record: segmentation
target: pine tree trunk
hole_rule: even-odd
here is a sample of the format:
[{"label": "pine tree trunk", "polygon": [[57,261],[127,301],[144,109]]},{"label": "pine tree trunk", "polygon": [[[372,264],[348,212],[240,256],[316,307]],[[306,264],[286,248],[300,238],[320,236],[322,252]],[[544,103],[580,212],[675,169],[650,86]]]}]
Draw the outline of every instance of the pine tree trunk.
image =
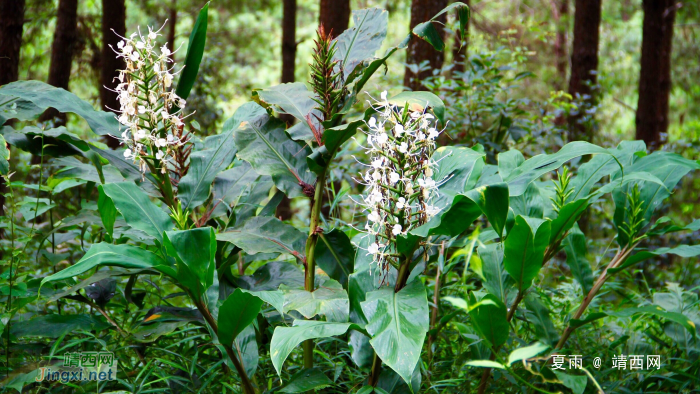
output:
[{"label": "pine tree trunk", "polygon": [[178,17],[177,4],[177,0],[172,0],[169,14],[168,23],[168,30],[167,45],[171,53],[170,58],[174,63],[174,58],[176,35],[177,21]]},{"label": "pine tree trunk", "polygon": [[[470,17],[467,21],[465,32],[465,40],[461,42],[461,38],[459,32],[455,32],[454,44],[452,52],[454,66],[453,70],[459,72],[465,72],[465,63],[467,60],[468,53],[469,39]],[[471,7],[470,0],[465,0],[461,1],[469,7]]]},{"label": "pine tree trunk", "polygon": [[[48,81],[49,85],[68,90],[71,73],[72,63],[74,53],[77,42],[77,22],[78,0],[60,0],[58,6],[56,24],[52,46],[51,58]],[[40,117],[40,121],[45,121],[54,119],[57,126],[66,124],[66,114],[63,114],[52,108],[48,108]]]},{"label": "pine tree trunk", "polygon": [[[573,47],[571,58],[571,73],[569,83],[569,93],[575,97],[591,96],[587,101],[592,105],[595,101],[591,87],[597,83],[596,73],[598,68],[599,29],[601,18],[601,0],[576,0],[575,6]],[[580,114],[569,118],[570,128],[569,141],[577,140],[592,141],[593,137],[592,127],[579,123]]]},{"label": "pine tree trunk", "polygon": [[[409,44],[406,63],[410,66],[419,66],[422,62],[428,61],[430,66],[428,69],[415,73],[411,71],[410,67],[406,67],[404,78],[404,86],[412,90],[426,90],[421,81],[433,74],[433,70],[438,70],[443,67],[444,58],[444,54],[436,50],[428,43],[423,40],[413,38]],[[429,20],[447,6],[447,0],[412,0],[411,10],[410,29],[412,29],[418,24]],[[443,14],[436,20],[440,23],[434,23],[439,33],[444,41],[444,30],[443,26],[446,21],[446,14]]]},{"label": "pine tree trunk", "polygon": [[348,28],[351,11],[349,0],[320,0],[320,10],[319,23],[324,26],[325,30],[331,33],[331,37],[336,37]]},{"label": "pine tree trunk", "polygon": [[[116,50],[118,42],[122,40],[119,36],[126,36],[126,13],[125,0],[102,0],[103,13],[102,18],[102,33],[103,43],[101,59],[100,97],[103,109],[109,111],[115,111],[120,108],[117,94],[113,92],[118,83],[118,70],[125,68],[125,63],[122,58],[117,58],[115,53],[112,48]],[[106,137],[106,142],[113,150],[120,146],[118,139],[111,137]]]},{"label": "pine tree trunk", "polygon": [[[19,62],[24,20],[25,6],[25,0],[0,0],[0,86],[16,81],[19,76]],[[5,216],[5,201],[6,185],[4,179],[0,177],[0,216]],[[0,228],[0,238],[4,238],[4,230]],[[0,250],[0,258],[2,258],[2,253]]]},{"label": "pine tree trunk", "polygon": [[569,0],[559,0],[559,4],[553,6],[556,11],[555,18],[557,32],[555,38],[554,50],[556,59],[556,68],[559,79],[557,82],[557,88],[560,89],[564,86],[566,80],[568,64],[567,49],[567,35],[569,23],[568,6]]},{"label": "pine tree trunk", "polygon": [[650,150],[658,149],[666,140],[666,134],[668,130],[668,123],[669,97],[672,83],[670,66],[672,49],[673,29],[676,11],[675,1],[670,0],[643,0],[644,13],[640,76],[639,81],[639,95],[636,116],[636,139],[644,140]]}]

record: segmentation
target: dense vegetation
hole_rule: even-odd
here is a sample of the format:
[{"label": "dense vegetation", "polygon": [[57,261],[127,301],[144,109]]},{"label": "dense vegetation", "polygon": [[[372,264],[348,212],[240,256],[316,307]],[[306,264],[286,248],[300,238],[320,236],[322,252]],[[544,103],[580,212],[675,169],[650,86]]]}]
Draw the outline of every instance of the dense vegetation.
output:
[{"label": "dense vegetation", "polygon": [[[14,80],[0,81],[0,170],[4,186],[0,325],[3,392],[341,393],[474,392],[613,393],[700,392],[700,303],[698,192],[696,59],[676,49],[667,58],[676,89],[666,89],[665,129],[647,126],[644,114],[632,116],[618,106],[639,96],[639,108],[652,108],[632,86],[630,74],[648,78],[648,67],[626,59],[607,63],[565,90],[560,48],[543,56],[551,39],[559,40],[569,10],[551,2],[557,18],[543,23],[543,1],[466,4],[435,1],[388,2],[381,7],[354,7],[349,26],[321,0],[321,27],[315,23],[316,4],[309,2],[242,2],[235,13],[223,3],[172,5],[167,16],[159,2],[127,3],[128,31],[108,30],[101,42],[82,41],[106,26],[92,1],[60,0],[56,18],[41,9],[52,1],[27,1],[28,18]],[[59,371],[75,352],[110,352],[118,362],[115,378],[101,381],[38,381],[47,367]],[[272,15],[284,4],[284,20],[295,7],[302,41],[282,67],[270,47],[289,55],[289,30],[277,37],[267,28],[282,23]],[[619,20],[604,24],[600,58],[640,42]],[[697,20],[700,10],[677,8],[675,45],[697,53],[696,31],[683,26]],[[627,2],[603,5],[603,22],[621,13],[631,25],[642,20]],[[55,44],[78,36],[65,73]],[[8,32],[9,3],[0,0],[0,27]],[[105,70],[114,74],[109,89],[102,88]],[[572,56],[572,78],[583,65]],[[411,29],[402,31],[407,12],[411,12]],[[54,51],[44,55],[52,30]],[[512,15],[518,15],[518,25],[507,30]],[[648,17],[654,2],[643,2]]]}]

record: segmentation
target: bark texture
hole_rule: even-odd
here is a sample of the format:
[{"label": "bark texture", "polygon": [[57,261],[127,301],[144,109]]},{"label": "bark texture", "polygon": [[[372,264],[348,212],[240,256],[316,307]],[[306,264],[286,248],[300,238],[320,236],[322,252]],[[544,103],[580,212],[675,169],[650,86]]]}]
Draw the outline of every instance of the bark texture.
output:
[{"label": "bark texture", "polygon": [[[117,48],[117,44],[122,39],[118,36],[126,36],[126,13],[125,0],[102,0],[103,13],[102,18],[102,33],[103,43],[101,59],[100,97],[103,109],[109,111],[114,111],[119,109],[119,104],[117,94],[113,91],[117,85],[118,70],[125,68],[125,61],[121,58],[117,58],[112,48]],[[119,148],[119,141],[111,137],[106,137],[106,143],[113,149]]]},{"label": "bark texture", "polygon": [[[78,0],[60,0],[58,6],[56,24],[52,46],[51,58],[49,71],[48,84],[62,89],[69,90],[69,84],[71,73],[72,63],[78,41],[77,22]],[[41,121],[55,119],[55,125],[65,125],[66,121],[66,114],[63,114],[52,108],[50,108],[44,112],[40,118]]]},{"label": "bark texture", "polygon": [[[430,44],[423,40],[417,39],[412,39],[408,47],[406,64],[410,65],[417,66],[425,61],[429,62],[430,68],[414,73],[408,65],[405,70],[404,81],[404,86],[412,90],[425,90],[422,81],[426,78],[432,75],[434,69],[439,69],[443,66],[444,58],[444,54],[434,49]],[[412,0],[411,9],[410,29],[412,30],[418,24],[429,20],[448,5],[447,0]],[[445,35],[443,26],[446,21],[446,14],[443,14],[436,20],[440,23],[434,23],[443,40]]]},{"label": "bark texture", "polygon": [[669,122],[668,116],[669,106],[669,98],[672,84],[671,77],[671,62],[673,31],[676,9],[676,2],[672,0],[643,0],[644,11],[643,30],[641,57],[641,67],[639,81],[639,93],[636,117],[636,139],[644,140],[650,150],[658,149],[666,140]]},{"label": "bark texture", "polygon": [[284,0],[283,9],[282,36],[282,69],[281,82],[284,83],[295,82],[295,72],[296,42],[296,0]]},{"label": "bark texture", "polygon": [[568,65],[567,40],[569,21],[569,12],[568,8],[569,0],[559,0],[558,5],[554,0],[552,5],[554,20],[555,18],[557,32],[555,37],[554,50],[556,61],[556,66],[558,78],[557,84],[557,88],[561,89],[565,83],[567,74]]},{"label": "bark texture", "polygon": [[[601,18],[601,0],[576,0],[575,6],[573,47],[571,58],[571,73],[569,83],[569,93],[575,97],[591,96],[586,101],[594,104],[595,100],[591,87],[597,83],[596,73],[598,68],[599,31]],[[580,114],[569,119],[571,125],[569,139],[576,140],[592,141],[593,131],[591,127],[580,122]]]},{"label": "bark texture", "polygon": [[332,37],[336,37],[348,28],[351,11],[349,0],[320,0],[320,13],[319,22],[330,33]]}]

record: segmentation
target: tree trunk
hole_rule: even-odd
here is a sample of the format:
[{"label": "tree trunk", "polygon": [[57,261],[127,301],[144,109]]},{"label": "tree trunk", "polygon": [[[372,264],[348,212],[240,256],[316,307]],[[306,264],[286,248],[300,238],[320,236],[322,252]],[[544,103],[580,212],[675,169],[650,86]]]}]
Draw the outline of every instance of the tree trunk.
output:
[{"label": "tree trunk", "polygon": [[[320,5],[320,10],[319,23],[324,26],[325,30],[330,33],[333,38],[335,38],[348,28],[351,11],[350,8],[350,0],[321,0]],[[286,13],[287,5],[285,0],[285,15]]]},{"label": "tree trunk", "polygon": [[668,123],[669,98],[671,87],[671,72],[670,67],[672,47],[673,29],[676,11],[675,0],[643,0],[643,6],[644,10],[643,33],[641,55],[641,67],[639,81],[639,95],[636,116],[636,139],[644,140],[650,150],[658,149],[666,140],[666,134],[668,130]]},{"label": "tree trunk", "polygon": [[176,38],[176,27],[178,15],[177,6],[177,0],[172,0],[169,15],[168,22],[169,28],[168,30],[167,45],[171,53],[170,58],[174,63],[175,42]]},{"label": "tree trunk", "polygon": [[284,83],[295,82],[295,72],[296,42],[296,0],[284,0],[283,11],[282,34],[282,69],[281,82]]},{"label": "tree trunk", "polygon": [[[465,72],[465,63],[467,60],[469,40],[470,17],[467,21],[465,32],[465,39],[462,43],[459,31],[455,31],[454,45],[452,50],[454,67],[453,70],[459,72]],[[471,7],[470,0],[465,0],[461,1],[469,7]]]},{"label": "tree trunk", "polygon": [[[102,33],[103,43],[101,59],[100,97],[103,109],[109,111],[116,112],[120,107],[117,94],[113,91],[118,84],[118,70],[126,68],[123,58],[117,58],[112,48],[117,48],[117,43],[123,39],[119,36],[126,36],[126,15],[125,0],[102,0],[103,13],[102,18]],[[119,148],[120,143],[116,138],[110,137],[106,137],[106,143],[113,149]]]},{"label": "tree trunk", "polygon": [[[24,20],[25,6],[25,0],[0,0],[0,86],[13,82],[18,80],[19,62]],[[6,186],[4,178],[0,177],[0,216],[5,216],[5,198]],[[4,238],[4,230],[0,228],[0,238]],[[2,253],[0,250],[0,258],[2,258]]]},{"label": "tree trunk", "polygon": [[[48,81],[49,85],[68,90],[71,73],[72,62],[77,42],[77,22],[78,0],[60,0],[58,6],[56,24],[52,46],[51,58]],[[55,119],[56,126],[65,125],[66,121],[66,114],[60,113],[53,108],[49,108],[40,116],[40,121],[44,121]]]},{"label": "tree trunk", "polygon": [[557,87],[558,89],[562,89],[566,81],[568,64],[567,49],[567,35],[569,23],[568,16],[568,6],[569,0],[559,0],[559,4],[553,4],[552,8],[553,8],[556,25],[557,32],[555,38],[554,49],[556,60],[556,67],[558,76]]},{"label": "tree trunk", "polygon": [[[406,63],[410,65],[406,67],[404,79],[404,86],[412,90],[426,90],[421,81],[432,75],[433,70],[442,68],[444,58],[444,54],[436,50],[426,41],[413,38],[409,44]],[[411,30],[418,24],[429,20],[440,11],[447,6],[447,0],[412,0],[410,26]],[[444,25],[446,21],[446,14],[443,14],[436,20],[440,23],[434,23],[440,35],[444,40]],[[429,68],[415,73],[411,70],[410,66],[418,67],[425,61],[429,62]]]},{"label": "tree trunk", "polygon": [[[598,64],[599,31],[601,16],[601,0],[576,0],[575,4],[573,48],[571,58],[571,74],[569,82],[569,93],[576,98],[577,96],[581,97],[588,96],[584,101],[583,110],[595,104],[594,93],[591,88],[597,83],[596,75]],[[580,120],[582,115],[578,114],[569,118],[570,128],[569,140],[576,140],[593,141],[593,130],[590,124],[583,124]]]}]

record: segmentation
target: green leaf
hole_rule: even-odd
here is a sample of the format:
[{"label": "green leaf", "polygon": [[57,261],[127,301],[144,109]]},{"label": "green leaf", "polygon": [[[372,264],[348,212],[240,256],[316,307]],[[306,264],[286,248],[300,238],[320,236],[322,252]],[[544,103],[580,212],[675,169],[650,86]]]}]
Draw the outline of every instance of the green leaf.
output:
[{"label": "green leaf", "polygon": [[612,274],[616,273],[625,269],[628,267],[650,258],[666,254],[673,254],[685,258],[695,257],[700,255],[700,245],[681,245],[673,248],[665,247],[658,248],[652,251],[640,251],[629,257],[624,263],[617,267],[607,270]]},{"label": "green leaf", "polygon": [[13,336],[22,337],[35,337],[58,338],[66,334],[77,330],[94,331],[103,330],[112,326],[102,319],[88,315],[75,314],[71,315],[67,314],[62,315],[54,314],[49,314],[35,317],[29,320],[16,322],[11,325],[10,331]]},{"label": "green leaf", "polygon": [[238,289],[258,298],[263,301],[269,304],[278,311],[278,312],[282,316],[284,307],[284,292],[276,290],[266,291],[252,291],[241,288]]},{"label": "green leaf", "polygon": [[92,131],[99,135],[105,135],[110,134],[116,136],[120,135],[120,126],[113,113],[107,112],[97,111],[87,102],[80,99],[74,94],[63,89],[54,87],[43,82],[30,80],[13,82],[0,87],[0,95],[14,97],[31,102],[35,105],[43,110],[50,108],[54,108],[60,112],[65,113],[74,113],[85,119]]},{"label": "green leaf", "polygon": [[163,232],[170,230],[175,226],[168,214],[154,204],[144,192],[132,182],[121,182],[119,183],[112,183],[99,186],[107,197],[111,199],[114,205],[131,227],[144,232],[162,243],[163,239]]},{"label": "green leaf", "polygon": [[513,351],[509,354],[508,361],[508,365],[512,365],[513,363],[534,357],[541,353],[550,348],[550,345],[545,344],[537,342],[529,346],[519,348]]},{"label": "green leaf", "polygon": [[115,206],[111,199],[105,194],[103,189],[100,185],[98,188],[98,208],[102,222],[107,232],[112,239],[113,237],[113,233],[115,221],[116,221],[117,211]]},{"label": "green leaf", "polygon": [[562,243],[566,252],[567,259],[566,261],[574,277],[582,287],[584,295],[588,294],[593,285],[593,275],[589,261],[586,257],[587,253],[586,239],[584,235],[576,225]]},{"label": "green leaf", "polygon": [[564,386],[572,390],[573,394],[583,394],[585,390],[587,383],[587,376],[579,376],[567,374],[557,370],[553,370],[554,373]]},{"label": "green leaf", "polygon": [[550,311],[542,303],[534,293],[530,293],[524,299],[526,307],[529,313],[528,317],[534,325],[536,334],[539,340],[544,343],[552,346],[556,344],[559,339],[559,336],[555,328],[552,320],[550,316]]},{"label": "green leaf", "polygon": [[572,328],[577,328],[589,323],[607,316],[607,314],[602,312],[595,312],[589,314],[585,317],[582,319],[571,319],[569,326]]},{"label": "green leaf", "polygon": [[689,231],[694,232],[700,230],[700,219],[697,219],[685,226],[681,227],[672,222],[670,218],[665,216],[658,219],[651,228],[648,234],[652,236],[664,235],[672,232]]},{"label": "green leaf", "polygon": [[298,82],[286,83],[255,91],[262,101],[277,108],[278,112],[291,115],[299,121],[298,127],[294,127],[289,130],[291,138],[295,140],[302,140],[308,143],[316,140],[314,134],[308,125],[309,121],[317,127],[319,122],[317,118],[323,119],[323,115],[320,111],[316,110],[318,103],[313,99],[318,97],[313,91],[309,91],[304,83]]},{"label": "green leaf", "polygon": [[474,260],[470,266],[473,271],[482,279],[482,283],[488,292],[497,296],[503,303],[507,302],[509,290],[512,288],[514,281],[505,270],[503,259],[503,243],[494,243],[486,245],[480,245],[477,250],[479,258]]},{"label": "green leaf", "polygon": [[190,166],[188,172],[180,181],[178,185],[178,198],[182,204],[183,211],[191,210],[198,207],[206,201],[210,195],[212,183],[217,175],[229,166],[233,160],[236,150],[232,135],[232,130],[221,134],[207,137],[199,149],[193,151],[190,157]]},{"label": "green leaf", "polygon": [[566,235],[566,234],[576,223],[585,210],[587,209],[590,203],[590,198],[584,198],[582,199],[578,199],[565,204],[560,210],[558,216],[551,221],[550,244],[554,244]]},{"label": "green leaf", "polygon": [[[253,325],[249,325],[235,338],[233,347],[239,358],[242,362],[248,376],[253,376],[257,368],[259,360],[258,346],[256,338],[256,332]],[[229,363],[229,368],[233,369],[233,365]]]},{"label": "green leaf", "polygon": [[403,108],[406,103],[408,103],[410,111],[424,112],[428,108],[432,109],[433,112],[437,118],[443,125],[446,124],[445,113],[445,106],[443,101],[433,93],[425,91],[404,91],[388,99],[387,101],[400,107]]},{"label": "green leaf", "polygon": [[526,190],[522,195],[509,198],[510,207],[513,211],[513,215],[519,215],[543,219],[546,207],[545,206],[545,202],[540,189],[535,182],[529,184]]},{"label": "green leaf", "polygon": [[7,143],[24,151],[37,155],[43,154],[47,156],[60,157],[75,155],[81,155],[89,158],[89,153],[85,153],[90,150],[89,144],[75,134],[70,132],[63,126],[58,127],[45,130],[35,126],[26,126],[17,130],[9,126],[3,126],[0,131]]},{"label": "green leaf", "polygon": [[504,265],[506,270],[515,281],[518,289],[523,291],[530,287],[532,281],[537,275],[543,264],[544,254],[546,248],[549,242],[550,232],[550,222],[538,219],[525,217],[518,215],[515,220],[515,224],[509,233],[505,241],[504,254]]},{"label": "green leaf", "polygon": [[282,282],[288,286],[303,286],[304,282],[304,274],[294,265],[290,263],[277,261],[272,261],[258,268],[253,275],[234,277],[234,284],[244,289],[257,292],[268,291],[273,291],[277,290]]},{"label": "green leaf", "polygon": [[277,326],[274,331],[270,345],[270,355],[274,367],[281,378],[281,370],[284,362],[292,351],[296,348],[304,341],[310,339],[331,337],[344,334],[353,325],[350,323],[337,323],[318,321],[295,320],[292,327],[287,327]]},{"label": "green leaf", "polygon": [[[560,167],[569,160],[582,156],[590,154],[601,154],[612,155],[610,150],[582,141],[576,141],[568,144],[561,148],[557,153],[549,154],[541,154],[533,157],[525,161],[507,173],[501,173],[502,179],[509,184],[510,197],[522,195],[526,190],[529,184],[543,175]],[[499,173],[502,167],[499,164]]]},{"label": "green leaf", "polygon": [[238,108],[234,117],[243,120],[234,132],[235,143],[239,150],[237,154],[240,158],[249,162],[258,174],[271,176],[276,186],[291,198],[303,195],[302,189],[299,184],[302,181],[308,184],[314,184],[315,175],[310,171],[306,162],[306,157],[312,152],[308,146],[300,145],[289,138],[285,132],[285,124],[277,119],[269,117],[266,113],[261,114],[262,107],[254,103],[248,103]]},{"label": "green leaf", "polygon": [[379,8],[367,8],[369,9],[353,10],[352,15],[354,26],[341,33],[336,39],[336,52],[333,60],[339,61],[343,72],[343,79],[347,81],[349,76],[354,71],[357,66],[366,61],[374,59],[375,52],[380,49],[387,33],[388,17],[388,12]]},{"label": "green leaf", "polygon": [[182,231],[165,231],[164,244],[168,254],[177,261],[177,278],[179,282],[192,292],[194,297],[201,297],[213,283],[216,266],[215,258],[217,247],[214,229],[210,227],[200,228]]},{"label": "green leaf", "polygon": [[296,310],[308,319],[312,319],[315,315],[322,315],[326,316],[327,321],[336,322],[347,322],[349,315],[349,301],[347,293],[337,281],[329,279],[312,292],[307,291],[302,288],[294,288],[281,284],[280,289],[284,294],[284,312],[288,312],[291,310]]},{"label": "green leaf", "polygon": [[99,266],[116,266],[124,268],[134,268],[141,269],[152,268],[162,272],[172,272],[166,262],[162,258],[155,254],[144,249],[130,245],[115,245],[107,243],[99,243],[93,245],[83,257],[75,264],[52,275],[46,277],[42,280],[41,285],[53,281],[57,281],[79,275],[92,269]]},{"label": "green leaf", "polygon": [[7,143],[2,135],[0,135],[0,175],[7,175],[9,172],[9,164],[8,160],[10,159],[10,151],[7,147]]},{"label": "green leaf", "polygon": [[228,296],[219,309],[218,322],[218,326],[219,330],[218,335],[219,341],[225,346],[231,346],[235,338],[249,325],[254,321],[260,311],[263,301],[252,294],[245,292],[240,289],[236,289],[232,294]]},{"label": "green leaf", "polygon": [[694,322],[683,314],[676,312],[670,312],[665,310],[659,306],[655,305],[649,305],[635,308],[629,308],[614,312],[608,314],[618,317],[626,317],[638,314],[651,314],[679,324],[685,328],[695,338],[697,335],[697,328]]},{"label": "green leaf", "polygon": [[504,344],[508,338],[509,332],[506,305],[493,294],[487,294],[477,303],[472,294],[469,304],[469,314],[477,330],[482,338],[492,347],[498,347]]},{"label": "green leaf", "polygon": [[419,359],[424,340],[429,327],[427,294],[422,282],[416,280],[410,283],[397,293],[390,287],[384,287],[366,294],[366,300],[362,304],[362,309],[368,321],[366,328],[373,338],[369,341],[377,354],[385,364],[391,368],[409,384],[414,370]]},{"label": "green leaf", "polygon": [[492,368],[505,370],[507,368],[502,364],[494,361],[488,360],[472,360],[467,362],[466,361],[466,365],[475,367],[486,368]]},{"label": "green leaf", "polygon": [[5,96],[0,94],[0,125],[5,124],[10,119],[17,119],[20,121],[33,120],[39,117],[45,110],[35,105],[30,101],[14,97]]},{"label": "green leaf", "polygon": [[325,234],[321,234],[315,250],[315,256],[316,263],[327,275],[340,283],[344,288],[348,288],[348,278],[354,269],[354,264],[355,250],[346,234],[342,230],[335,229],[330,232]]},{"label": "green leaf", "polygon": [[443,51],[445,46],[440,34],[434,25],[432,21],[426,21],[415,26],[412,31],[413,34],[429,43],[435,50],[439,51]]},{"label": "green leaf", "polygon": [[364,125],[364,121],[361,119],[330,128],[326,128],[323,132],[322,141],[324,145],[315,148],[311,154],[307,158],[307,163],[314,173],[320,174],[323,170],[329,166],[341,145],[353,136],[354,136],[360,126]]},{"label": "green leaf", "polygon": [[206,4],[200,11],[192,31],[190,35],[188,47],[184,65],[176,90],[176,94],[183,99],[187,99],[196,80],[200,64],[203,57],[206,41],[209,3]]},{"label": "green leaf", "polygon": [[257,174],[248,162],[236,159],[231,168],[217,174],[214,180],[212,188],[212,202],[214,206],[212,216],[217,217],[226,214],[234,214],[233,219],[229,221],[229,226],[241,224],[250,217],[254,216],[263,201],[267,199],[274,183],[270,177]]},{"label": "green leaf", "polygon": [[229,242],[241,248],[245,253],[253,255],[259,253],[288,253],[303,261],[304,257],[303,252],[305,247],[306,235],[292,226],[281,222],[279,219],[271,217],[252,217],[246,221],[241,225],[222,233],[217,234],[216,240]]},{"label": "green leaf", "polygon": [[332,386],[333,382],[318,368],[310,368],[308,369],[303,369],[293,375],[288,383],[277,392],[281,393],[303,393],[310,392]]}]

